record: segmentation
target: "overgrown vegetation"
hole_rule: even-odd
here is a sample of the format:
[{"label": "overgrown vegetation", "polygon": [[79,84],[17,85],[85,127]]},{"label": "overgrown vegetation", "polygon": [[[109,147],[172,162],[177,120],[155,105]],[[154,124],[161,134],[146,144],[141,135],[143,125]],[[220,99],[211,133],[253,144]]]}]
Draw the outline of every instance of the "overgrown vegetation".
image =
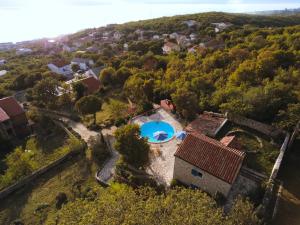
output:
[{"label": "overgrown vegetation", "polygon": [[26,139],[21,145],[17,147],[11,152],[6,155],[3,164],[3,173],[0,177],[0,190],[16,182],[22,178],[32,173],[38,169],[47,165],[61,157],[67,153],[71,151],[75,151],[81,149],[83,145],[82,145],[81,141],[75,138],[69,138],[61,128],[57,127],[52,127],[52,133],[46,136],[33,136]]},{"label": "overgrown vegetation", "polygon": [[113,184],[111,188],[105,189],[99,189],[94,200],[82,199],[78,199],[63,206],[61,211],[53,216],[48,218],[45,224],[122,224],[173,224],[250,224],[258,224],[258,219],[253,213],[253,208],[250,203],[242,199],[238,199],[229,216],[223,216],[221,210],[212,199],[200,191],[195,191],[188,189],[177,189],[171,190],[165,195],[157,195],[152,189],[139,189],[135,191],[131,188],[127,186],[118,184]]}]

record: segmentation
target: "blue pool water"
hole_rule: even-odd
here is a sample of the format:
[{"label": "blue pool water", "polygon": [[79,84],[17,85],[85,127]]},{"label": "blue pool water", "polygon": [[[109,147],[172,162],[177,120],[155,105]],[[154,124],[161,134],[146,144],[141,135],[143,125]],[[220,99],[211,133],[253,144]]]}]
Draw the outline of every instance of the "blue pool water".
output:
[{"label": "blue pool water", "polygon": [[[145,123],[141,126],[141,136],[144,137],[148,138],[148,141],[154,143],[158,143],[167,141],[171,139],[174,135],[174,130],[172,126],[168,123],[160,121],[153,121]],[[163,131],[167,133],[168,135],[166,139],[162,140],[158,140],[154,138],[154,133],[158,131]]]}]

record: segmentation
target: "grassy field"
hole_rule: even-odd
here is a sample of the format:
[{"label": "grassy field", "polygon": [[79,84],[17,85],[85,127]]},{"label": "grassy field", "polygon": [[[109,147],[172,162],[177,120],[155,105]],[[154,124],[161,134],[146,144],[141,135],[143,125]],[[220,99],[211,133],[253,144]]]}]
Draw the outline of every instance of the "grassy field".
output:
[{"label": "grassy field", "polygon": [[67,195],[68,200],[71,200],[81,194],[85,194],[89,188],[97,187],[98,185],[95,180],[94,176],[96,169],[84,156],[80,155],[65,163],[58,168],[44,175],[43,178],[38,179],[25,188],[10,196],[0,203],[0,225],[6,225],[19,218],[25,225],[34,224],[43,224],[43,222],[47,217],[56,211],[56,198],[58,194],[62,192]]},{"label": "grassy field", "polygon": [[54,161],[61,157],[70,151],[70,147],[74,141],[74,140],[70,138],[62,128],[55,126],[50,134],[45,136],[39,135],[31,136],[27,138],[22,140],[15,149],[7,154],[6,155],[7,160],[1,160],[2,175],[0,177],[0,187],[1,189],[17,181],[23,177],[30,174],[34,171],[49,164]]},{"label": "grassy field", "polygon": [[[102,110],[96,113],[96,123],[100,125],[101,124],[106,124],[111,122],[109,121],[115,120],[122,117],[126,116],[128,106],[127,102],[122,101],[117,99],[110,98],[105,101],[104,101],[102,106]],[[92,115],[88,115],[90,116],[85,116],[83,119],[84,124],[88,125],[92,123],[93,122],[93,118]]]},{"label": "grassy field", "polygon": [[[280,145],[282,143],[271,143],[271,140],[266,136],[248,128],[247,128],[230,123],[228,123],[220,132],[217,137],[220,141],[226,134],[231,131],[245,131],[245,133],[234,133],[242,146],[242,150],[249,152],[246,159],[246,165],[250,168],[267,175],[271,173],[273,166],[279,153]],[[260,144],[256,137],[260,139],[263,147],[261,148]]]},{"label": "grassy field", "polygon": [[279,178],[283,181],[283,185],[282,196],[280,200],[280,204],[278,209],[278,213],[273,223],[275,225],[300,225],[300,165],[300,139],[298,139],[293,146],[289,155],[285,159],[283,166],[279,174]]}]

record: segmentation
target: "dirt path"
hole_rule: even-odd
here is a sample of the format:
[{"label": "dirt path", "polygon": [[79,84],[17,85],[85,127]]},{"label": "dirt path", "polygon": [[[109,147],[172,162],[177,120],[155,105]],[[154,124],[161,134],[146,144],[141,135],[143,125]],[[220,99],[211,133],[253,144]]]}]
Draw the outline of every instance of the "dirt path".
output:
[{"label": "dirt path", "polygon": [[283,188],[277,215],[274,220],[272,224],[279,225],[300,225],[300,140],[298,139],[294,144],[293,148],[291,152],[286,159],[286,161],[279,175],[281,180],[283,181]]}]

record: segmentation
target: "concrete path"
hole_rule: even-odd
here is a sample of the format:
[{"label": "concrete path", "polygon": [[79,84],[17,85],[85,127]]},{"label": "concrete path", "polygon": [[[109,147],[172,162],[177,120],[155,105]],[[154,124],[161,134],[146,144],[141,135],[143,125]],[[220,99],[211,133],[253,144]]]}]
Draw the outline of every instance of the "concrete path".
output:
[{"label": "concrete path", "polygon": [[[105,162],[102,168],[97,173],[97,179],[101,180],[102,181],[107,182],[112,178],[117,160],[119,159],[119,155],[117,151],[113,148],[115,140],[113,136],[113,134],[116,129],[117,128],[113,127],[110,129],[104,129],[103,128],[102,133],[110,149],[111,153],[111,157],[105,161]],[[88,129],[85,125],[79,122],[76,122],[67,118],[61,118],[64,122],[68,124],[71,128],[81,136],[83,140],[87,143],[90,138],[99,135],[99,132],[92,131]]]},{"label": "concrete path", "polygon": [[85,125],[79,122],[76,122],[67,118],[61,118],[61,120],[67,124],[77,133],[78,133],[87,144],[90,137],[94,137],[98,135],[100,133],[93,131],[89,130]]},{"label": "concrete path", "polygon": [[102,181],[104,182],[108,182],[112,177],[113,176],[116,164],[119,158],[119,154],[114,148],[115,139],[114,136],[114,131],[118,128],[114,127],[109,128],[111,129],[104,129],[103,128],[102,133],[106,141],[111,152],[111,156],[105,163],[102,169],[97,172],[97,179]]}]

